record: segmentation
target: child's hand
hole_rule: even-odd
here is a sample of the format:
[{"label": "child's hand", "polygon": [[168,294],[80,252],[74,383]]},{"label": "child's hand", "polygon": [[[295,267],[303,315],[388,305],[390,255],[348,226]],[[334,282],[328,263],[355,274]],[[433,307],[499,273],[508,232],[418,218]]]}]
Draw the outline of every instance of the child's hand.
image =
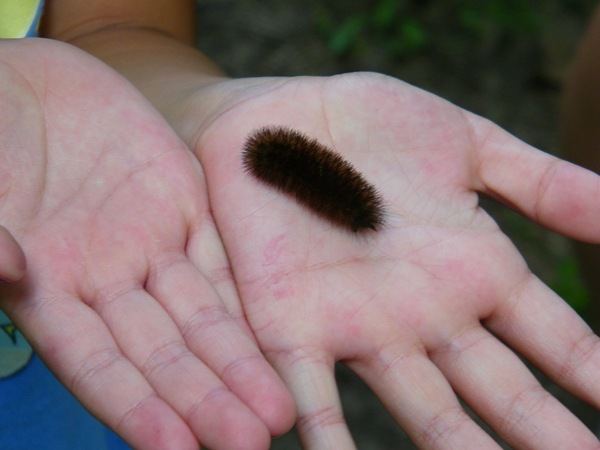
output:
[{"label": "child's hand", "polygon": [[0,42],[0,194],[0,219],[20,242],[28,257],[27,273],[22,282],[1,287],[0,304],[57,376],[89,410],[138,449],[198,449],[198,441],[211,448],[268,448],[271,434],[286,432],[293,421],[293,404],[283,384],[260,353],[246,323],[223,248],[211,217],[203,175],[196,160],[163,120],[129,83],[98,61],[72,47],[52,41],[28,40]]},{"label": "child's hand", "polygon": [[[575,449],[598,448],[598,442],[589,430],[538,383],[517,355],[522,355],[571,392],[600,407],[600,342],[573,310],[529,271],[522,257],[489,216],[479,207],[478,192],[494,197],[541,224],[574,237],[600,242],[599,177],[527,146],[485,120],[468,113],[432,95],[398,81],[375,74],[356,74],[328,78],[257,79],[225,81],[200,89],[175,124],[197,154],[205,172],[212,211],[225,246],[248,320],[262,349],[293,392],[299,409],[298,428],[306,448],[349,448],[353,445],[342,415],[333,373],[334,361],[344,361],[370,385],[394,417],[422,449],[498,448],[462,409],[457,396],[466,402],[514,448]],[[378,187],[388,205],[387,225],[381,231],[360,236],[334,227],[284,195],[264,185],[243,171],[240,152],[248,133],[266,125],[282,125],[297,129],[338,151]]]}]

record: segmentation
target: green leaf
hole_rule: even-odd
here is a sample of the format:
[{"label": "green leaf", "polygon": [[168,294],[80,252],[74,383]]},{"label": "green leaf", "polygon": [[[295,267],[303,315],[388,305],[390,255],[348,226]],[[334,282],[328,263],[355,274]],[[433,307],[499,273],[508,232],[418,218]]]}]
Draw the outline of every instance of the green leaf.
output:
[{"label": "green leaf", "polygon": [[349,18],[335,30],[329,40],[329,47],[332,52],[338,55],[341,55],[347,53],[355,46],[358,41],[360,36],[366,28],[367,21],[366,16],[361,14]]}]

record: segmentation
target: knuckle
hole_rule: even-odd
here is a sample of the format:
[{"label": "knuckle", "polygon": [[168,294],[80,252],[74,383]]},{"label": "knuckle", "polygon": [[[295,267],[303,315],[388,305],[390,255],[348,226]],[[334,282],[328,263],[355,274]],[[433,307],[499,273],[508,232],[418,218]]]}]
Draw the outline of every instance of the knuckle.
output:
[{"label": "knuckle", "polygon": [[423,431],[422,438],[425,448],[444,448],[447,442],[451,441],[451,436],[459,432],[471,420],[460,406],[453,406],[442,410],[428,421]]},{"label": "knuckle", "polygon": [[145,374],[148,379],[161,372],[165,368],[172,366],[176,364],[183,359],[191,356],[191,354],[183,342],[176,341],[174,342],[168,342],[152,350],[147,357],[142,367],[141,371]]},{"label": "knuckle", "polygon": [[106,347],[98,350],[90,354],[86,355],[85,359],[80,362],[78,367],[68,384],[69,389],[75,393],[94,383],[94,380],[103,376],[106,372],[111,371],[111,368],[123,363],[124,359],[123,355],[116,348],[110,347]]},{"label": "knuckle", "polygon": [[316,429],[321,430],[332,427],[345,426],[345,422],[343,414],[341,410],[335,406],[331,405],[320,409],[311,413],[300,416],[297,422],[297,427],[305,433],[308,433]]}]

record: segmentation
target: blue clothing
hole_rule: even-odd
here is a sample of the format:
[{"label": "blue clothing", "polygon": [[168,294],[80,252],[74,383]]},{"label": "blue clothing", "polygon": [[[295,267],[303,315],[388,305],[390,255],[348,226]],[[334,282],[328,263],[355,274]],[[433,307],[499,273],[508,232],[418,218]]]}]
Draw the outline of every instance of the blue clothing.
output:
[{"label": "blue clothing", "polygon": [[99,450],[124,450],[130,448],[107,428],[94,419],[57,380],[42,363],[35,354],[25,367],[11,377],[0,380],[0,448],[14,450],[78,450],[82,449]]},{"label": "blue clothing", "polygon": [[77,450],[85,448],[91,450],[125,450],[130,449],[119,437],[89,414],[45,366],[35,354],[23,336],[0,310],[0,449],[21,450]]},{"label": "blue clothing", "polygon": [[35,354],[23,336],[0,310],[0,449],[21,450],[77,450],[81,449],[98,450],[125,450],[130,448],[109,429],[92,417],[51,373]]}]

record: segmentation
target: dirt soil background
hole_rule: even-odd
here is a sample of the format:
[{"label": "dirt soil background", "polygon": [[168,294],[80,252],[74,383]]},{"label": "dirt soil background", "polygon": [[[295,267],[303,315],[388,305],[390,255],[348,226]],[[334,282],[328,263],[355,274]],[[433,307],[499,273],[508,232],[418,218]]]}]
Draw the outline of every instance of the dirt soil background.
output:
[{"label": "dirt soil background", "polygon": [[[217,62],[233,77],[267,76],[328,75],[356,71],[376,71],[395,77],[434,93],[466,109],[488,118],[531,145],[559,155],[558,118],[561,87],[576,46],[584,31],[595,1],[555,0],[520,1],[516,0],[378,0],[199,0],[198,5],[198,47]],[[338,380],[347,420],[359,449],[372,450],[416,448],[363,384],[341,365],[338,369]],[[486,207],[521,250],[535,273],[551,286],[561,286],[561,271],[574,260],[571,243],[565,239],[531,224],[504,208],[486,201]],[[600,420],[600,414],[569,396],[544,378],[540,378],[546,387],[595,430]],[[300,449],[298,441],[293,432],[274,441],[272,449]],[[563,287],[565,298],[573,290]]]}]

